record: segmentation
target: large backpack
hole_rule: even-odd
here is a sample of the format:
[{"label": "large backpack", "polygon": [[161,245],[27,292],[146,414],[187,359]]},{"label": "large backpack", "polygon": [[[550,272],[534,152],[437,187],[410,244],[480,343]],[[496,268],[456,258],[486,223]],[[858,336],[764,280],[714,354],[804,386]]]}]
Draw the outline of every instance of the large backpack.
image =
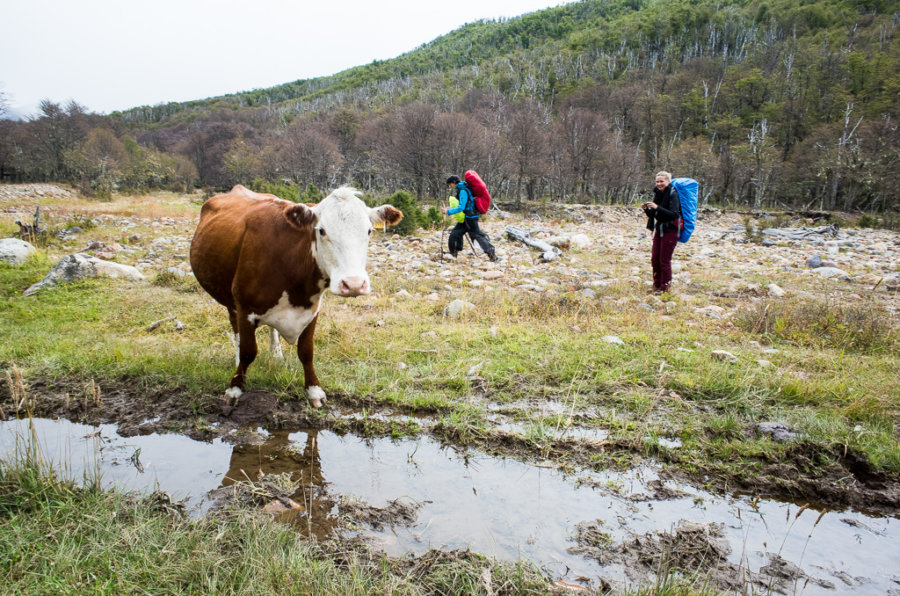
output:
[{"label": "large backpack", "polygon": [[475,207],[478,213],[482,214],[486,214],[490,208],[491,198],[486,186],[478,174],[475,170],[467,170],[464,175],[465,180],[471,191],[473,196]]},{"label": "large backpack", "polygon": [[686,243],[690,238],[695,227],[697,216],[698,194],[699,185],[697,181],[691,178],[677,178],[672,181],[672,185],[679,197],[682,215],[681,230],[678,242]]}]

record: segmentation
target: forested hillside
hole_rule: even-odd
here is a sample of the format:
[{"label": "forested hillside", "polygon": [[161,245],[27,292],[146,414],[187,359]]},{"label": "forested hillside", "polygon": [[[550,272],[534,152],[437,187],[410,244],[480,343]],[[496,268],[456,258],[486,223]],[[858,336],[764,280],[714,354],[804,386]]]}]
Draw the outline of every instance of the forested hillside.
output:
[{"label": "forested hillside", "polygon": [[298,187],[307,198],[340,183],[351,183],[376,195],[407,188],[424,201],[443,196],[446,175],[476,167],[501,201],[536,199],[573,202],[627,202],[652,185],[653,174],[660,168],[699,179],[704,200],[726,205],[880,211],[897,207],[893,176],[900,165],[900,50],[894,36],[900,17],[899,0],[586,0],[508,20],[474,22],[397,58],[361,66],[331,76],[198,101],[137,108],[107,116],[88,114],[78,105],[43,104],[41,117],[26,123],[0,121],[0,176],[4,181],[65,180],[102,197],[117,189],[198,185],[223,189],[239,182],[295,198]]}]

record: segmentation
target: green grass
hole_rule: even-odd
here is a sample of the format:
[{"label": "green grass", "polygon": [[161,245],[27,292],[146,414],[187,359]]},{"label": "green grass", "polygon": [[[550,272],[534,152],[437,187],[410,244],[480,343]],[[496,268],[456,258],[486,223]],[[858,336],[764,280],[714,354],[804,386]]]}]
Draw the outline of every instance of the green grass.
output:
[{"label": "green grass", "polygon": [[[477,304],[474,312],[462,321],[443,318],[442,304],[408,299],[400,308],[392,299],[391,283],[378,295],[348,301],[326,296],[316,339],[316,367],[327,390],[405,409],[444,412],[459,438],[471,435],[460,426],[471,425],[475,431],[489,426],[485,409],[467,403],[475,388],[466,374],[474,365],[486,400],[501,404],[536,398],[615,410],[633,425],[598,419],[620,438],[642,445],[643,434],[677,434],[680,429],[715,428],[725,416],[733,431],[696,433],[697,439],[682,447],[683,460],[720,456],[717,441],[733,440],[737,430],[761,419],[792,422],[814,442],[846,444],[862,452],[878,467],[900,472],[900,457],[890,438],[890,423],[899,417],[895,383],[896,345],[890,329],[861,352],[848,352],[846,344],[797,342],[760,333],[743,322],[725,330],[713,321],[689,322],[676,316],[663,323],[644,309],[612,308],[606,300],[589,300],[573,292],[549,296],[473,289],[454,293]],[[146,389],[176,390],[192,401],[199,414],[222,393],[233,370],[233,352],[225,310],[191,285],[196,283],[172,276],[140,283],[98,279],[59,286],[24,299],[19,293],[42,276],[52,261],[41,250],[23,267],[0,266],[4,294],[0,303],[0,365],[20,368],[26,381],[68,379],[105,384],[130,383]],[[251,369],[247,386],[270,391],[285,399],[302,399],[302,372],[290,348],[284,362],[270,358],[263,349],[269,340],[259,331],[261,354]],[[798,328],[812,310],[804,303],[793,309],[789,303],[777,306]],[[779,348],[778,354],[764,355],[748,344],[748,332]],[[150,332],[149,323],[174,315],[187,327],[180,332],[165,324]],[[739,358],[733,363],[711,359],[711,349],[728,349]],[[621,346],[601,342],[601,335],[619,335],[626,344]],[[857,425],[873,430],[863,433],[850,432]],[[757,362],[765,356],[774,366],[764,367]],[[779,445],[769,446],[777,457]],[[804,416],[792,415],[800,407]]]},{"label": "green grass", "polygon": [[[369,416],[337,421],[335,429],[370,436],[412,436],[427,428],[446,441],[516,456],[548,458],[563,469],[629,467],[648,457],[691,474],[705,474],[720,487],[773,463],[792,462],[798,448],[815,454],[802,465],[827,467],[844,447],[864,456],[875,470],[900,474],[900,395],[896,387],[898,328],[869,294],[847,301],[811,285],[777,302],[712,296],[730,283],[727,271],[697,271],[692,285],[668,297],[676,307],[671,315],[633,279],[632,264],[608,247],[578,252],[579,269],[602,271],[619,281],[598,289],[596,300],[567,289],[554,294],[516,291],[500,283],[491,291],[414,273],[405,277],[387,268],[372,275],[377,294],[348,301],[326,295],[316,334],[316,369],[333,403],[343,408],[425,413],[431,424],[389,421]],[[504,566],[475,555],[446,558],[435,552],[411,567],[377,554],[308,543],[289,530],[246,512],[196,522],[171,516],[157,500],[103,492],[91,481],[82,487],[57,479],[37,465],[0,463],[0,573],[13,593],[396,593],[479,593],[485,568],[511,593],[547,592],[546,580],[525,564]],[[55,287],[26,298],[21,292],[40,279],[74,245],[43,247],[23,266],[0,265],[0,400],[7,412],[20,374],[26,395],[34,384],[73,386],[73,399],[89,398],[94,387],[175,395],[184,400],[195,425],[214,412],[234,369],[234,354],[226,312],[186,277],[151,273],[146,282],[94,279]],[[260,354],[250,371],[247,388],[266,390],[285,400],[302,400],[302,372],[293,349],[286,346],[284,362],[267,355],[268,334],[259,331]],[[106,209],[110,214],[176,218],[172,229],[188,230],[197,205],[160,205],[141,199],[135,203],[77,204],[72,212],[56,215],[59,227]],[[802,434],[802,444],[781,444],[752,431],[762,421],[784,422]],[[571,449],[561,430],[571,423],[607,439],[606,449]],[[640,593],[694,593],[698,583],[688,578],[645,588]],[[455,297],[477,305],[462,320],[443,317],[443,306]],[[143,237],[128,244],[143,256],[157,231],[144,222],[132,231]],[[126,243],[121,230],[100,220],[91,236]],[[712,319],[693,310],[714,303],[735,311],[733,318]],[[186,326],[179,332],[169,323],[149,331],[150,323],[174,316]],[[424,296],[436,290],[439,301],[394,296],[401,289]],[[736,363],[712,359],[711,350],[727,350],[737,357]],[[513,430],[500,432],[493,423],[500,409]],[[661,447],[659,437],[679,438],[682,447]],[[180,262],[162,248],[162,268]],[[603,343],[604,335],[619,335],[625,345]],[[558,287],[578,287],[575,274]],[[767,279],[747,280],[764,287]]]},{"label": "green grass", "polygon": [[293,529],[249,510],[235,507],[222,514],[193,521],[183,516],[164,494],[140,496],[101,491],[95,482],[80,485],[58,478],[32,454],[14,462],[0,462],[0,573],[5,594],[286,594],[486,594],[485,576],[502,588],[494,594],[546,594],[547,581],[537,569],[525,563],[501,563],[472,553],[451,558],[438,551],[429,552],[409,570],[400,562],[363,548],[308,541]]}]

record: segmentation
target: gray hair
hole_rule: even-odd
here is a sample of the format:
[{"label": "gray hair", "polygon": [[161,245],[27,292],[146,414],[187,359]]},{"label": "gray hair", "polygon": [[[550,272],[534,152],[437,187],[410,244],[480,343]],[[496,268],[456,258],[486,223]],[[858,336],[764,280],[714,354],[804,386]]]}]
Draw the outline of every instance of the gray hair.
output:
[{"label": "gray hair", "polygon": [[660,176],[664,177],[667,181],[671,181],[672,179],[672,174],[666,171],[661,171],[656,174],[656,177],[660,177]]}]

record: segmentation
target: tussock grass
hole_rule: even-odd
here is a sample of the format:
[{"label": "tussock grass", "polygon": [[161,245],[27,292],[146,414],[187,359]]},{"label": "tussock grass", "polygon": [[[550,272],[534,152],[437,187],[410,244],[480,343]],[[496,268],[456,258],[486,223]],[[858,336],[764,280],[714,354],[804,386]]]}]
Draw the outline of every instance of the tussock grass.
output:
[{"label": "tussock grass", "polygon": [[889,315],[875,302],[842,303],[831,296],[821,300],[771,301],[761,302],[741,310],[737,318],[738,326],[751,333],[808,347],[873,354],[878,353],[896,354],[900,348],[900,335],[889,319]]}]

